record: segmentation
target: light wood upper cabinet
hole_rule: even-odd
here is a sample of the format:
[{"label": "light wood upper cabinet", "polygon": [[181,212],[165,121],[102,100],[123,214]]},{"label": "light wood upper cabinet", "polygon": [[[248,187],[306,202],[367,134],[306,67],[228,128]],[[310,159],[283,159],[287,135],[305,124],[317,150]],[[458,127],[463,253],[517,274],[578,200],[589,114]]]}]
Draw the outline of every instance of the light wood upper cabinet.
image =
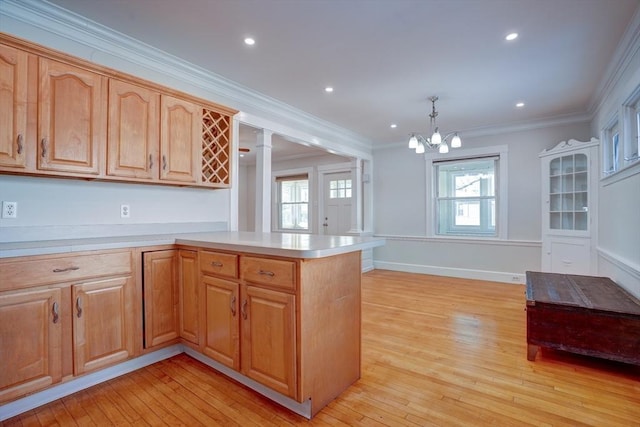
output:
[{"label": "light wood upper cabinet", "polygon": [[96,370],[115,363],[128,359],[133,351],[133,332],[131,315],[133,308],[133,302],[129,296],[133,280],[129,277],[121,277],[76,285],[72,286],[73,321],[74,374],[77,375]]},{"label": "light wood upper cabinet", "polygon": [[100,151],[105,142],[106,128],[106,77],[77,67],[40,57],[39,64],[39,72],[40,80],[38,102],[38,157],[37,168],[42,171],[55,171],[65,173],[76,173],[86,175],[97,175],[101,174],[100,161]]},{"label": "light wood upper cabinet", "polygon": [[62,337],[61,304],[61,289],[45,289],[34,291],[27,290],[16,293],[6,292],[0,293],[0,374],[0,403],[7,401],[48,386],[61,381],[62,363],[62,354],[61,345]]},{"label": "light wood upper cabinet", "polygon": [[11,47],[0,45],[0,166],[24,168],[25,164],[27,117],[28,55],[27,53]]},{"label": "light wood upper cabinet", "polygon": [[109,79],[109,123],[107,143],[107,174],[112,176],[147,179],[153,179],[158,177],[160,166],[158,154],[159,120],[159,109],[160,97],[158,93],[152,90],[114,79]]},{"label": "light wood upper cabinet", "polygon": [[144,305],[145,327],[145,349],[173,341],[179,337],[178,328],[178,303],[179,299],[178,288],[178,279],[177,250],[163,250],[165,251],[147,252],[143,254],[144,270]]},{"label": "light wood upper cabinet", "polygon": [[199,178],[199,171],[200,145],[202,130],[202,107],[194,103],[166,95],[162,95],[161,100],[161,141],[160,148],[161,160],[160,179],[188,183],[196,183]]}]

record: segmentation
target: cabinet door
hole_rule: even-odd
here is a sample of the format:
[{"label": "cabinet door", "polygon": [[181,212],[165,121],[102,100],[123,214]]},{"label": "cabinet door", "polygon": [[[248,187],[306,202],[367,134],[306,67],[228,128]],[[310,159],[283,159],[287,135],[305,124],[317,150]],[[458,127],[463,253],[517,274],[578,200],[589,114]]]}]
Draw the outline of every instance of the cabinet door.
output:
[{"label": "cabinet door", "polygon": [[145,348],[149,348],[178,338],[178,299],[177,250],[167,250],[166,251],[150,252],[144,253],[144,304],[145,326]]},{"label": "cabinet door", "polygon": [[103,145],[106,133],[106,77],[62,63],[40,58],[40,84],[38,110],[38,139],[39,145],[37,166],[39,170],[98,175],[100,171],[100,149]]},{"label": "cabinet door", "polygon": [[295,295],[243,285],[243,290],[241,306],[242,326],[242,373],[247,376],[280,393],[296,399],[296,356]]},{"label": "cabinet door", "polygon": [[6,46],[0,45],[0,89],[2,93],[0,97],[0,167],[4,166],[21,168],[25,168],[25,144],[27,121],[27,71],[28,53]]},{"label": "cabinet door", "polygon": [[148,179],[158,179],[159,162],[158,155],[159,113],[159,94],[151,90],[117,80],[111,79],[109,83],[109,123],[107,145],[107,174],[113,176]]},{"label": "cabinet door", "polygon": [[130,277],[121,277],[76,285],[72,286],[73,320],[74,374],[77,375],[95,370],[127,359],[133,351],[133,323],[132,314],[133,310],[131,294],[132,282]]},{"label": "cabinet door", "polygon": [[180,297],[179,316],[179,331],[180,337],[195,344],[199,343],[199,323],[198,319],[199,315],[199,289],[198,280],[199,274],[197,252],[193,251],[179,250],[179,293]]},{"label": "cabinet door", "polygon": [[204,318],[205,322],[204,326],[205,332],[201,350],[204,354],[221,363],[236,370],[240,369],[239,344],[239,284],[232,282],[204,275],[202,279],[205,299],[203,308],[205,312]]},{"label": "cabinet door", "polygon": [[199,167],[198,160],[201,155],[200,151],[202,127],[202,108],[194,103],[163,95],[161,101],[161,171],[160,176],[161,180],[195,183],[199,175]]},{"label": "cabinet door", "polygon": [[26,291],[18,293],[0,293],[0,402],[4,402],[48,386],[61,380],[62,363],[61,354],[61,342],[62,332],[60,307],[61,301],[61,289],[46,289],[39,291]]}]

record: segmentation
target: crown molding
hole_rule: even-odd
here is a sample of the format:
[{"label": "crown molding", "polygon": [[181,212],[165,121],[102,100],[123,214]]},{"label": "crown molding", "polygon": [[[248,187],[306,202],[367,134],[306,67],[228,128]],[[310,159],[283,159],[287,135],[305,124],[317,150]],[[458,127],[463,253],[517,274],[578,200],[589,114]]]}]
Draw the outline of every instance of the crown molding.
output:
[{"label": "crown molding", "polygon": [[640,49],[640,7],[638,7],[626,29],[624,34],[617,47],[611,59],[604,75],[589,102],[588,110],[592,117],[595,117],[596,112],[600,109],[605,101],[607,96],[620,81],[625,72],[629,67],[633,58]]},{"label": "crown molding", "polygon": [[[292,127],[298,127],[307,133],[370,153],[372,149],[371,141],[361,135],[322,119],[200,67],[74,13],[43,0],[0,0],[0,27],[7,33],[63,51],[65,42],[70,42],[79,47],[91,48],[82,58],[114,69],[114,61],[118,60],[118,67],[130,68],[124,71],[133,74],[140,67],[164,79],[168,78],[176,84],[178,89],[242,111],[267,118],[273,121],[286,123]],[[207,93],[193,93],[194,87]],[[33,28],[39,30],[34,38]],[[51,33],[58,37],[51,39]]]},{"label": "crown molding", "polygon": [[[502,125],[485,126],[460,130],[459,133],[463,139],[512,133],[528,131],[557,126],[577,123],[590,122],[594,116],[588,112],[578,113],[568,114],[522,122],[515,122]],[[408,141],[404,140],[400,142],[392,142],[381,145],[376,145],[373,147],[374,151],[392,148],[396,148],[399,146],[406,146]]]}]

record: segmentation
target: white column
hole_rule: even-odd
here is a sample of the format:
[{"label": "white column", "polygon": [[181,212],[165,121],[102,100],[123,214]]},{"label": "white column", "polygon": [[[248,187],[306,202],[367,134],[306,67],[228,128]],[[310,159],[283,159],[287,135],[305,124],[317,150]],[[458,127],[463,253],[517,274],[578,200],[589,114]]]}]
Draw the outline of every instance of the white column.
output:
[{"label": "white column", "polygon": [[352,192],[351,226],[349,232],[351,234],[360,234],[362,231],[362,209],[363,203],[362,188],[363,190],[362,181],[362,159],[359,158],[351,159]]},{"label": "white column", "polygon": [[268,130],[264,129],[257,134],[256,149],[256,192],[255,215],[255,232],[271,232],[271,166],[272,144],[272,132]]},{"label": "white column", "polygon": [[231,178],[231,188],[229,192],[229,214],[228,227],[229,231],[237,231],[239,227],[239,158],[237,149],[239,145],[239,121],[234,117],[232,124],[232,131],[233,139],[231,145],[231,149],[232,153],[231,158],[232,165],[231,166],[232,173]]}]

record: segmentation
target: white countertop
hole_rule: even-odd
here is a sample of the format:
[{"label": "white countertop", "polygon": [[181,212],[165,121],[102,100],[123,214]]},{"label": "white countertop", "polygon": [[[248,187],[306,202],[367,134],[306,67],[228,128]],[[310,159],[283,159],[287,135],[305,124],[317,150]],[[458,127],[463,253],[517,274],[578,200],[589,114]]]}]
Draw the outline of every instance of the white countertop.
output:
[{"label": "white countertop", "polygon": [[204,232],[202,233],[190,233],[135,236],[101,237],[78,239],[0,243],[0,258],[38,255],[95,250],[177,244],[213,249],[246,252],[258,254],[299,258],[319,258],[366,249],[384,245],[384,239],[372,237],[348,236],[334,236],[288,233],[219,232]]}]

